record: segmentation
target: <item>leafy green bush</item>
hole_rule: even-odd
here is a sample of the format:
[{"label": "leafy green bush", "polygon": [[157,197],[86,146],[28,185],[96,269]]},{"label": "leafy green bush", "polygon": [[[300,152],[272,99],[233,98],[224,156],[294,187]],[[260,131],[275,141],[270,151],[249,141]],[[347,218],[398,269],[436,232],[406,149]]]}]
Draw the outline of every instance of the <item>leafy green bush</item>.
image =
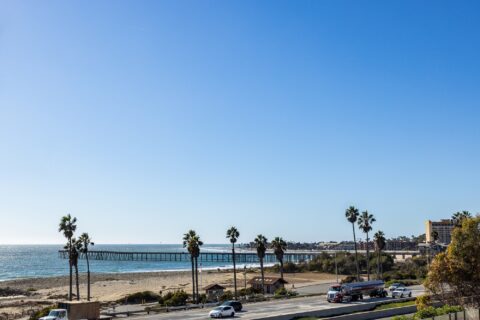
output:
[{"label": "leafy green bush", "polygon": [[124,299],[119,299],[117,302],[121,303],[134,304],[153,302],[155,302],[159,301],[160,295],[155,293],[151,291],[142,291],[144,292],[139,292],[127,295]]},{"label": "leafy green bush", "polygon": [[356,282],[357,279],[356,276],[348,276],[346,277],[341,280],[341,284],[348,283]]},{"label": "leafy green bush", "polygon": [[423,319],[430,318],[442,315],[446,315],[446,314],[458,312],[463,310],[461,307],[457,306],[444,305],[444,306],[437,308],[435,308],[431,306],[426,307],[416,312],[414,316],[415,319]]},{"label": "leafy green bush", "polygon": [[233,294],[230,290],[226,290],[225,292],[224,290],[223,296],[222,294],[219,298],[220,301],[225,301],[234,299],[233,298]]},{"label": "leafy green bush", "polygon": [[262,292],[261,289],[256,289],[252,287],[245,288],[243,288],[239,290],[239,295],[242,296],[252,296],[256,294],[260,294]]},{"label": "leafy green bush", "polygon": [[55,309],[56,306],[52,305],[44,308],[38,311],[37,311],[31,315],[30,316],[29,320],[36,320],[40,318],[48,315],[50,311],[50,310]]},{"label": "leafy green bush", "polygon": [[283,287],[282,287],[278,289],[277,289],[274,294],[276,296],[286,296],[288,292],[287,293],[287,289]]},{"label": "leafy green bush", "polygon": [[186,303],[189,297],[187,293],[183,290],[173,292],[169,292],[163,296],[159,298],[159,303],[165,306],[181,306],[186,305]]}]

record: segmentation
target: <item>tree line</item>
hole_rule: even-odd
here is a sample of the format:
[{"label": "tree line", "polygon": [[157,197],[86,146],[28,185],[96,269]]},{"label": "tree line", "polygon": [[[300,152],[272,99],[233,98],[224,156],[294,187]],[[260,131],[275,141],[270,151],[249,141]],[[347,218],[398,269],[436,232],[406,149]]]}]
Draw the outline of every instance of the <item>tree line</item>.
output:
[{"label": "tree line", "polygon": [[[280,266],[280,276],[283,280],[283,262],[284,254],[287,249],[287,242],[280,237],[275,237],[269,245],[267,238],[260,233],[254,240],[255,249],[260,262],[260,266],[262,286],[262,293],[265,292],[264,260],[268,247],[272,248]],[[200,297],[198,283],[198,258],[200,254],[200,248],[203,244],[198,234],[193,230],[189,230],[183,237],[183,247],[186,248],[189,253],[191,258],[192,288],[192,295],[194,303],[199,303]],[[236,269],[235,246],[241,233],[236,227],[232,226],[226,232],[226,237],[232,245],[232,256],[234,280],[234,298],[238,300],[238,294],[236,276],[237,271]]]}]

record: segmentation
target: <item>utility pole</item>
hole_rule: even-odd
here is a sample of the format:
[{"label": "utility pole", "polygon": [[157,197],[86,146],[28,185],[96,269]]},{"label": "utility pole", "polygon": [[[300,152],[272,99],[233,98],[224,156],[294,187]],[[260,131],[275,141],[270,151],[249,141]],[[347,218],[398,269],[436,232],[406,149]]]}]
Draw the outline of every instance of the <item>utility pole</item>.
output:
[{"label": "utility pole", "polygon": [[339,282],[338,279],[339,281],[338,276],[338,271],[337,258],[337,254],[335,250],[334,252],[334,256],[335,266],[336,280],[337,284]]}]

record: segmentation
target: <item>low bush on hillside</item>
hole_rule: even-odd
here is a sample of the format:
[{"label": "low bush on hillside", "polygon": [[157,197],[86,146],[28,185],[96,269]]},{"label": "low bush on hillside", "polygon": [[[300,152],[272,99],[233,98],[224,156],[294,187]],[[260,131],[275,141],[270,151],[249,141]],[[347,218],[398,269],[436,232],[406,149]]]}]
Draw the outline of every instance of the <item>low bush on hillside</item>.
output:
[{"label": "low bush on hillside", "polygon": [[161,296],[151,291],[142,291],[144,292],[139,292],[127,295],[122,299],[120,299],[116,302],[120,303],[133,304],[147,303],[152,302],[157,302]]},{"label": "low bush on hillside", "polygon": [[170,292],[166,293],[165,295],[158,298],[158,302],[162,305],[167,306],[181,306],[186,305],[187,299],[188,301],[189,295],[183,290],[178,290],[180,291]]},{"label": "low bush on hillside", "polygon": [[432,307],[434,306],[429,306],[417,311],[413,316],[398,316],[393,318],[393,320],[408,320],[427,319],[439,316],[462,311],[463,309],[459,306],[455,306],[445,305],[443,306],[438,308]]}]

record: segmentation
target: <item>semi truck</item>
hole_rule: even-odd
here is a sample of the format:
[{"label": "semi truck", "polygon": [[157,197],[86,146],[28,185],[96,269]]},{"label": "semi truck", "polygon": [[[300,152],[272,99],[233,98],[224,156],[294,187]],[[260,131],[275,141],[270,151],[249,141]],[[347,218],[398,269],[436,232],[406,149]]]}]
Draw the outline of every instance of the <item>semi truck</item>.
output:
[{"label": "semi truck", "polygon": [[60,302],[56,309],[52,309],[47,316],[41,318],[38,320],[79,320],[81,319],[96,320],[100,319],[100,302]]},{"label": "semi truck", "polygon": [[384,287],[385,285],[384,281],[378,280],[373,281],[357,282],[351,283],[339,284],[331,285],[327,293],[327,302],[345,302],[356,301],[360,299],[367,295],[370,297],[386,297],[388,294]]}]

